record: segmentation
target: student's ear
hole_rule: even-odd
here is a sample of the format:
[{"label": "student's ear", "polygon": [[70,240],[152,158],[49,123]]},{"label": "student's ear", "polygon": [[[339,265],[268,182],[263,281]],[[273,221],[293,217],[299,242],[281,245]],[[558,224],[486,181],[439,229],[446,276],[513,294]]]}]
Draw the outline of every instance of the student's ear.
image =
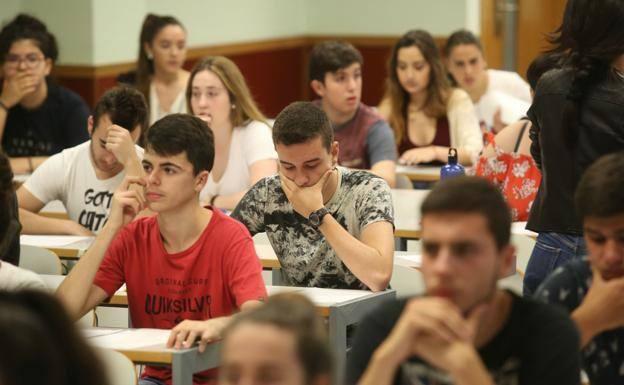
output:
[{"label": "student's ear", "polygon": [[338,141],[334,141],[331,146],[332,166],[336,166],[338,164],[339,148],[339,143]]},{"label": "student's ear", "polygon": [[512,244],[508,244],[502,248],[502,249],[499,253],[499,258],[501,258],[501,262],[499,268],[498,277],[502,278],[506,276],[511,272],[515,273],[516,259],[516,248]]},{"label": "student's ear", "polygon": [[195,191],[200,192],[206,184],[209,173],[207,170],[204,170],[197,174],[197,175],[195,179]]},{"label": "student's ear", "polygon": [[318,96],[322,98],[323,97],[325,92],[325,88],[323,82],[321,82],[317,80],[312,80],[310,84],[311,87]]},{"label": "student's ear", "polygon": [[151,50],[150,44],[148,43],[144,43],[144,47],[143,48],[148,59],[153,59],[153,54]]},{"label": "student's ear", "polygon": [[46,76],[50,75],[52,67],[53,64],[51,59],[47,58],[44,61],[44,70],[45,76]]},{"label": "student's ear", "polygon": [[87,123],[87,127],[90,138],[91,137],[93,133],[94,123],[93,117],[91,114],[88,118]]}]

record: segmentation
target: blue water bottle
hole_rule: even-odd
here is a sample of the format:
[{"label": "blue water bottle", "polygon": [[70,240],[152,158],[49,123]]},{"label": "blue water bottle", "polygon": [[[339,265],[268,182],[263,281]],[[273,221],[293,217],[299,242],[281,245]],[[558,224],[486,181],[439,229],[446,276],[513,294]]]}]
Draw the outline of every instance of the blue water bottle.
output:
[{"label": "blue water bottle", "polygon": [[441,168],[440,175],[440,179],[442,180],[453,177],[465,175],[464,167],[458,163],[458,159],[457,150],[454,148],[450,148],[448,155],[448,163]]}]

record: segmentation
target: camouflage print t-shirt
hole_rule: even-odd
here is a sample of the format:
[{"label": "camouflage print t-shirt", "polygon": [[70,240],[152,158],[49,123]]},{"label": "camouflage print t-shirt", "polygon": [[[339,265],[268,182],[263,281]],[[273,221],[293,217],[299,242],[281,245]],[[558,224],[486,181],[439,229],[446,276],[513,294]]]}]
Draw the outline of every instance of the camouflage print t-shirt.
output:
[{"label": "camouflage print t-shirt", "polygon": [[[307,219],[294,211],[281,187],[278,175],[262,179],[250,189],[232,213],[232,217],[242,222],[252,234],[266,232],[271,244],[279,259],[282,269],[282,277],[287,285],[330,288],[366,289],[365,285],[357,279],[337,256],[320,231],[310,224]],[[339,167],[338,186],[333,196],[325,206],[337,222],[356,238],[360,239],[362,230],[369,224],[381,221],[393,222],[393,209],[390,188],[383,179],[365,171],[353,171]]]}]

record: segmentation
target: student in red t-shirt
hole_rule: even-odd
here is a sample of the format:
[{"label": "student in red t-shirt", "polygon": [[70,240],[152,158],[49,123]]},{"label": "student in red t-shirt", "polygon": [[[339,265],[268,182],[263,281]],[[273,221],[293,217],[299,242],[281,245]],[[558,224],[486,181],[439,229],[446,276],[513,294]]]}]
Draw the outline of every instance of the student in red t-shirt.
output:
[{"label": "student in red t-shirt", "polygon": [[[109,219],[91,247],[60,286],[57,292],[72,316],[77,319],[110,296],[126,282],[130,315],[135,327],[172,329],[168,345],[176,348],[189,347],[196,339],[200,339],[200,351],[209,342],[219,338],[232,313],[257,306],[267,295],[261,275],[261,267],[249,233],[242,224],[211,208],[203,208],[199,202],[199,194],[206,182],[213,164],[214,148],[212,133],[201,119],[189,115],[175,114],[161,119],[148,130],[143,165],[147,176],[143,178],[127,177],[114,195]],[[139,384],[171,384],[171,373],[168,368],[147,367]],[[194,379],[195,384],[214,382],[216,375],[213,370],[197,374]],[[156,212],[156,216],[132,220],[145,206]]]}]

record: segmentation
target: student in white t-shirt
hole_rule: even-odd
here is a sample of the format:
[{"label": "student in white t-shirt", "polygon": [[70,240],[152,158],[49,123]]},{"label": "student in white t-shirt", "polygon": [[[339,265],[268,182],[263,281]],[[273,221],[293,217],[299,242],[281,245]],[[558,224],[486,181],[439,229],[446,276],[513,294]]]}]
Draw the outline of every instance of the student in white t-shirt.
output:
[{"label": "student in white t-shirt", "polygon": [[215,138],[215,157],[214,166],[206,184],[200,195],[202,201],[223,209],[233,210],[249,188],[261,179],[277,173],[277,156],[272,139],[271,127],[253,99],[243,76],[235,63],[223,56],[205,57],[198,62],[191,73],[186,93],[189,111],[206,122],[212,130]]},{"label": "student in white t-shirt", "polygon": [[[21,222],[24,234],[57,234],[90,235],[99,231],[104,225],[107,219],[114,191],[123,180],[126,174],[140,176],[144,174],[141,162],[143,150],[135,144],[147,125],[147,108],[143,95],[135,89],[128,87],[116,87],[105,93],[96,104],[93,116],[89,117],[87,124],[91,140],[52,156],[38,168],[26,182],[17,191]],[[46,204],[55,200],[60,200],[66,208],[70,220],[45,217],[37,214]]]},{"label": "student in white t-shirt", "polygon": [[474,34],[466,30],[458,30],[449,37],[444,48],[444,53],[447,63],[447,68],[453,80],[470,95],[483,130],[497,132],[507,125],[516,121],[525,116],[531,102],[530,86],[516,72],[487,69],[487,64],[484,57],[481,42]]},{"label": "student in white t-shirt", "polygon": [[47,287],[39,275],[31,271],[17,267],[5,261],[0,261],[0,290],[5,291],[16,291],[26,289],[35,289],[45,291],[47,291]]}]

